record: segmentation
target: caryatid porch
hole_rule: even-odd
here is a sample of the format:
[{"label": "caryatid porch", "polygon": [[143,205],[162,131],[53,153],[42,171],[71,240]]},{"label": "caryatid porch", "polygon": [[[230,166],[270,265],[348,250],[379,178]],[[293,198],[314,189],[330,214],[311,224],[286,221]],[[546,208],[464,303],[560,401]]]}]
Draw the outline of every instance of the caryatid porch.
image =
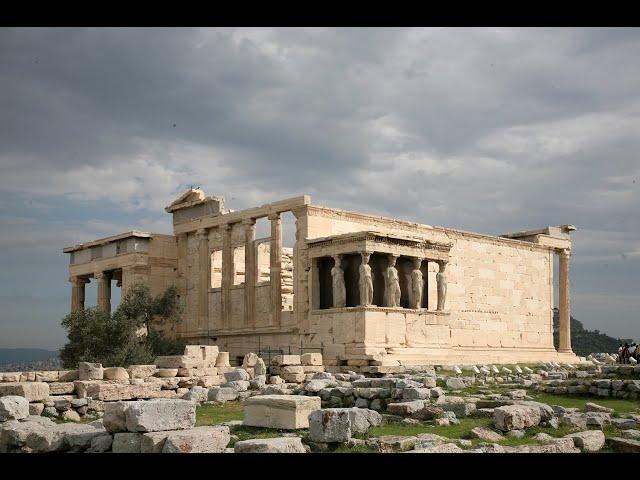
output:
[{"label": "caryatid porch", "polygon": [[367,231],[308,240],[311,269],[310,282],[311,310],[357,307],[423,310],[429,308],[429,286],[428,282],[429,262],[439,265],[436,277],[437,311],[444,311],[446,302],[446,267],[449,257],[450,244]]}]

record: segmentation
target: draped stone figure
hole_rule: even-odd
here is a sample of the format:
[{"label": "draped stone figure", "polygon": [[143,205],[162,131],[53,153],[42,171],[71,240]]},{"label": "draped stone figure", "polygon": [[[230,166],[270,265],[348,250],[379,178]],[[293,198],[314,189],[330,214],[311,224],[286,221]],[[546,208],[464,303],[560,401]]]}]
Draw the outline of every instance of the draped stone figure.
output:
[{"label": "draped stone figure", "polygon": [[372,304],[373,296],[373,286],[372,271],[371,266],[367,263],[369,262],[370,254],[362,251],[361,256],[362,260],[359,269],[359,283],[360,305],[367,306]]},{"label": "draped stone figure", "polygon": [[412,263],[413,267],[411,274],[411,281],[410,286],[411,296],[410,300],[411,308],[417,309],[421,308],[424,288],[423,274],[420,268],[422,260],[419,258],[414,258]]},{"label": "draped stone figure", "polygon": [[447,284],[445,274],[446,262],[439,262],[439,271],[436,276],[437,288],[438,297],[437,300],[437,310],[440,311],[444,310],[446,297],[447,288]]},{"label": "draped stone figure", "polygon": [[345,307],[346,303],[346,291],[344,279],[344,272],[341,266],[341,257],[337,255],[333,257],[335,264],[331,271],[333,291],[333,306],[336,308]]},{"label": "draped stone figure", "polygon": [[395,268],[396,260],[396,256],[390,256],[389,265],[385,272],[385,306],[390,307],[395,307],[399,306],[401,293],[400,289],[398,273],[397,269]]}]

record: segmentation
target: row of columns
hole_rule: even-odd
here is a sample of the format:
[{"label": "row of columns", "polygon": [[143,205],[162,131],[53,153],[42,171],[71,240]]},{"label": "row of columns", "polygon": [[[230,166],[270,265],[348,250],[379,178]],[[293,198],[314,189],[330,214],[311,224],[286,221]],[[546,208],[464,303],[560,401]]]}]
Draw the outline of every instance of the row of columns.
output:
[{"label": "row of columns", "polygon": [[[97,308],[107,313],[111,313],[111,285],[112,273],[108,272],[97,272],[93,275],[97,283]],[[76,276],[69,279],[72,285],[71,308],[71,312],[77,312],[85,309],[85,285],[91,281],[87,278]]]},{"label": "row of columns", "polygon": [[[244,326],[254,328],[256,315],[255,287],[258,280],[258,268],[255,244],[256,218],[250,218],[242,221],[245,233]],[[270,252],[270,276],[272,307],[271,325],[280,326],[282,305],[281,291],[282,247],[282,226],[280,213],[268,215],[271,225]],[[234,282],[234,254],[232,242],[232,223],[220,225],[222,236],[222,262],[221,307],[222,329],[230,329],[232,312],[231,299],[231,292]],[[199,271],[198,312],[200,328],[204,328],[208,324],[209,310],[208,293],[211,282],[211,276],[210,252],[208,240],[208,230],[202,229],[197,232],[199,240]]]},{"label": "row of columns", "polygon": [[[390,253],[388,265],[383,273],[384,281],[384,298],[383,302],[385,307],[399,307],[401,295],[398,270],[395,265],[399,256]],[[408,283],[410,308],[421,309],[424,289],[424,280],[421,265],[424,258],[418,257],[411,257],[413,267],[411,271]],[[362,261],[359,268],[359,286],[360,306],[367,306],[372,305],[373,297],[373,282],[372,271],[369,261],[371,253],[367,252],[360,252]],[[343,255],[333,255],[334,265],[331,271],[332,279],[333,307],[337,308],[346,307],[346,288],[344,278],[344,271],[341,265]],[[445,305],[447,284],[445,275],[446,261],[438,259],[439,270],[436,276],[437,288],[437,311],[444,311]]]}]

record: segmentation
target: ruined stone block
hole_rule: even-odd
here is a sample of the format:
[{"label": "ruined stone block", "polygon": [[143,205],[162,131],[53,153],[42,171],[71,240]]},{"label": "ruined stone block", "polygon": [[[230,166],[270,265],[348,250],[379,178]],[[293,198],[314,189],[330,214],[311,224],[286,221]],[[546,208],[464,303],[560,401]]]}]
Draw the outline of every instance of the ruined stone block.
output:
[{"label": "ruined stone block", "polygon": [[308,428],[309,424],[308,416],[312,411],[321,409],[321,401],[320,397],[316,397],[292,395],[258,395],[246,399],[244,403],[244,425],[270,428],[287,429],[293,429]]},{"label": "ruined stone block", "polygon": [[44,382],[14,382],[10,383],[0,384],[0,397],[10,395],[15,395],[25,397],[28,402],[44,402],[49,396],[50,391],[49,388],[49,384]]}]

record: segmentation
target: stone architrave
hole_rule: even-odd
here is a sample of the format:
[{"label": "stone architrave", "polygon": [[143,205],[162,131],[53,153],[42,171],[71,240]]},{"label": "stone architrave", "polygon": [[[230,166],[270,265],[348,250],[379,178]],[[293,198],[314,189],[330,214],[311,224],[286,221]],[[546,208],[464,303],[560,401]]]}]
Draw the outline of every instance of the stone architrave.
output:
[{"label": "stone architrave", "polygon": [[390,307],[398,307],[400,304],[400,299],[401,293],[400,289],[398,272],[395,266],[397,257],[394,255],[389,255],[389,265],[385,272],[385,306]]},{"label": "stone architrave", "polygon": [[444,310],[445,306],[447,287],[446,277],[445,274],[446,262],[438,262],[439,266],[439,270],[436,276],[437,288],[437,294],[438,292],[437,301],[437,310],[440,311]]},{"label": "stone architrave", "polygon": [[331,271],[333,292],[333,307],[338,308],[345,307],[346,303],[346,290],[344,280],[344,272],[341,266],[341,255],[337,255],[332,258],[334,258],[335,264]]},{"label": "stone architrave", "polygon": [[413,269],[411,273],[411,308],[420,309],[422,305],[422,300],[424,287],[424,283],[423,274],[420,268],[423,259],[417,258],[412,259]]},{"label": "stone architrave", "polygon": [[373,286],[372,271],[371,266],[367,263],[369,262],[370,254],[366,252],[362,252],[361,255],[362,260],[359,269],[359,282],[360,304],[362,306],[367,306],[372,304],[373,296]]}]

